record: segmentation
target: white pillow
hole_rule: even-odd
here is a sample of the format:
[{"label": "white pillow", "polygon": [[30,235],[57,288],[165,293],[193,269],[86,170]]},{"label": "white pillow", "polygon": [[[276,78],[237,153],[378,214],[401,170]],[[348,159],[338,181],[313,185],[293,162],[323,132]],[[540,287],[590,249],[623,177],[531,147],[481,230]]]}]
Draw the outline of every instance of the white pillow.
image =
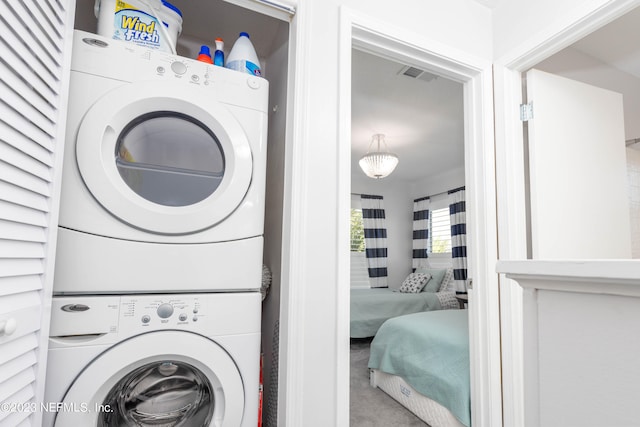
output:
[{"label": "white pillow", "polygon": [[455,281],[453,277],[453,268],[447,268],[439,290],[438,292],[449,291],[455,291]]},{"label": "white pillow", "polygon": [[417,293],[421,292],[431,278],[431,274],[419,273],[411,273],[403,282],[399,289],[399,292],[406,293]]}]

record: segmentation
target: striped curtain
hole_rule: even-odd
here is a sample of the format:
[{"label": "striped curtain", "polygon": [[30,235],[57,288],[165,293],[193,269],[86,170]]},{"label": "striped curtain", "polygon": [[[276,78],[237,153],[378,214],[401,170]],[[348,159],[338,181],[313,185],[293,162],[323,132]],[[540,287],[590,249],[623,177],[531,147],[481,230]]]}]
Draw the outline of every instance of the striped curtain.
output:
[{"label": "striped curtain", "polygon": [[429,215],[430,201],[428,196],[414,200],[413,221],[413,258],[412,263],[413,271],[419,267],[426,267],[428,255],[428,250],[430,246]]},{"label": "striped curtain", "polygon": [[467,292],[466,286],[467,272],[466,220],[466,214],[465,191],[464,187],[462,188],[449,191],[449,205],[451,232],[452,254],[452,260],[454,277],[457,292]]},{"label": "striped curtain", "polygon": [[372,195],[361,195],[362,212],[365,243],[365,250],[368,266],[368,271],[371,287],[388,287],[387,278],[387,233],[385,221],[385,213],[383,205],[383,197]]}]

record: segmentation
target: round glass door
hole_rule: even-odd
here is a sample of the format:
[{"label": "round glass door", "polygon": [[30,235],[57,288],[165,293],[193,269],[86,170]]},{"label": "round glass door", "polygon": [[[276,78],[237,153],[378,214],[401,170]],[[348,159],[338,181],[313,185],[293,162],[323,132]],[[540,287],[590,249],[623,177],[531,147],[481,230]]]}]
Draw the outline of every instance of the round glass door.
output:
[{"label": "round glass door", "polygon": [[76,139],[76,155],[79,172],[86,187],[102,207],[123,222],[139,229],[161,234],[187,234],[210,228],[233,213],[242,202],[251,184],[253,169],[253,162],[250,143],[241,124],[228,107],[201,90],[188,86],[167,83],[160,85],[154,82],[138,82],[121,86],[104,95],[85,114],[79,127]]},{"label": "round glass door", "polygon": [[147,364],[132,371],[113,386],[102,403],[102,407],[111,409],[100,413],[97,427],[141,426],[163,426],[167,427],[182,426],[209,426],[215,405],[211,383],[202,372],[190,364],[173,360],[164,360]]},{"label": "round glass door", "polygon": [[186,206],[203,201],[213,194],[219,186],[223,178],[225,170],[225,160],[224,153],[216,136],[202,123],[192,118],[176,112],[154,112],[136,118],[121,133],[116,146],[116,164],[119,174],[130,189],[145,199],[157,204],[168,206]]},{"label": "round glass door", "polygon": [[133,337],[105,350],[81,371],[65,394],[62,403],[68,407],[77,407],[83,410],[57,412],[55,426],[140,427],[154,426],[177,427],[238,427],[243,419],[245,400],[245,391],[241,375],[235,362],[225,350],[215,342],[200,335],[184,331],[155,331]]}]

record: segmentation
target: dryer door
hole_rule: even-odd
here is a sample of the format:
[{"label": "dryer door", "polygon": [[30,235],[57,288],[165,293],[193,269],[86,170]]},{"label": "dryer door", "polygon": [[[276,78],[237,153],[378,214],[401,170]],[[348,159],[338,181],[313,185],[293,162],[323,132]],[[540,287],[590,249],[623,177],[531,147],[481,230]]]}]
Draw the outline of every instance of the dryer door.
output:
[{"label": "dryer door", "polygon": [[104,427],[135,426],[195,426],[236,427],[241,425],[245,402],[242,378],[232,358],[217,344],[199,335],[188,332],[163,331],[149,333],[132,338],[113,347],[101,355],[82,371],[73,383],[62,401],[54,423],[55,427],[90,426]]},{"label": "dryer door", "polygon": [[230,111],[200,87],[196,89],[188,86],[165,83],[140,82],[121,86],[102,97],[88,110],[80,125],[76,142],[76,153],[79,170],[88,189],[104,208],[121,220],[135,227],[160,234],[187,234],[208,228],[223,220],[239,206],[248,191],[252,176],[252,156],[250,144],[242,126]]}]

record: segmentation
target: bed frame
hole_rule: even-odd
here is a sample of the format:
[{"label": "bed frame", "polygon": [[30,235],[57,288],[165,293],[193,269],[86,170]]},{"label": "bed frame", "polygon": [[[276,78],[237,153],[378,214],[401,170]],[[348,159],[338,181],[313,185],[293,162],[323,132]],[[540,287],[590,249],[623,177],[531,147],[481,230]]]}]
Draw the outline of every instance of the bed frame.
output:
[{"label": "bed frame", "polygon": [[379,388],[414,414],[432,427],[465,427],[448,409],[431,399],[419,393],[399,376],[389,374],[376,369],[370,369],[370,382],[371,386]]}]

